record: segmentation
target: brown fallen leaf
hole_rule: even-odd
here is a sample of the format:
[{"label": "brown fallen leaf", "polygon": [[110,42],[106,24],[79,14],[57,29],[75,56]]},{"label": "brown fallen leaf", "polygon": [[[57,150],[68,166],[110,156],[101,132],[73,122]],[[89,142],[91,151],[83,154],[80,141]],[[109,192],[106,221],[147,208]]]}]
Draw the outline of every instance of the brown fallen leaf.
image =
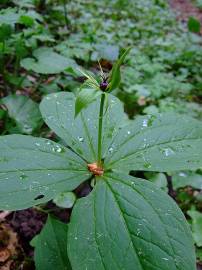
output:
[{"label": "brown fallen leaf", "polygon": [[[3,270],[11,270],[11,266],[16,263],[14,262],[19,260],[17,259],[20,257],[22,258],[23,251],[18,242],[17,234],[15,233],[9,225],[4,222],[1,222],[0,225],[0,269]],[[17,262],[18,264],[21,262]]]}]

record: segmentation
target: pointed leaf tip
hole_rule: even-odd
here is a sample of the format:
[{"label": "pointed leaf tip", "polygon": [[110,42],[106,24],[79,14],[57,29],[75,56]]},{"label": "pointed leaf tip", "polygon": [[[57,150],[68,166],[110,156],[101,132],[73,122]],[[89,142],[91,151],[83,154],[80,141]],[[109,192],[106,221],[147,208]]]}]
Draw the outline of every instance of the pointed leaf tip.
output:
[{"label": "pointed leaf tip", "polygon": [[120,57],[114,65],[111,71],[110,77],[110,81],[109,92],[110,92],[119,86],[119,85],[121,81],[121,77],[120,68],[124,61],[126,57],[130,51],[132,47],[127,47],[129,48],[125,49],[124,50]]}]

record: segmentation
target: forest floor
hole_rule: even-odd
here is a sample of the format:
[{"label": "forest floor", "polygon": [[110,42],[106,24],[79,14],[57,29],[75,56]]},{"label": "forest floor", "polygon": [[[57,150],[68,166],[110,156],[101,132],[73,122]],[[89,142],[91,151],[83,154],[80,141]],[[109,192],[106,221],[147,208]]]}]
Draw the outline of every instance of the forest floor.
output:
[{"label": "forest floor", "polygon": [[[202,25],[202,9],[197,8],[191,1],[187,0],[169,0],[171,8],[174,10],[175,14],[176,12],[177,19],[183,23],[187,23],[189,17],[194,17],[198,19],[201,23]],[[202,33],[202,27],[200,33],[201,35]]]}]

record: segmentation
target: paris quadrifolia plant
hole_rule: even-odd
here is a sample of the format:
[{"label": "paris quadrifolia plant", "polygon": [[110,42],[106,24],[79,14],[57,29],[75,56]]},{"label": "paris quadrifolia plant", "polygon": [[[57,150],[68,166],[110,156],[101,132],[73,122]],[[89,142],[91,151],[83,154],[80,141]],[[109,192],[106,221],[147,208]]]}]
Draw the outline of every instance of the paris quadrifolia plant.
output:
[{"label": "paris quadrifolia plant", "polygon": [[202,127],[199,121],[186,116],[172,113],[138,116],[133,120],[129,120],[124,112],[122,103],[110,93],[120,84],[120,67],[129,51],[127,48],[122,54],[107,77],[101,68],[100,79],[88,72],[80,71],[87,77],[76,98],[73,93],[61,92],[48,95],[41,101],[40,110],[46,123],[60,139],[58,144],[48,139],[22,135],[8,135],[0,137],[0,209],[5,210],[23,209],[41,204],[72,191],[85,181],[89,181],[93,189],[88,196],[78,199],[74,205],[69,224],[64,224],[50,216],[40,235],[34,238],[36,268],[40,270],[52,269],[57,270],[69,269],[78,270],[194,270],[196,262],[193,242],[189,227],[184,216],[173,199],[150,182],[130,175],[130,171],[141,171],[168,172],[180,170],[192,170],[202,167]]}]

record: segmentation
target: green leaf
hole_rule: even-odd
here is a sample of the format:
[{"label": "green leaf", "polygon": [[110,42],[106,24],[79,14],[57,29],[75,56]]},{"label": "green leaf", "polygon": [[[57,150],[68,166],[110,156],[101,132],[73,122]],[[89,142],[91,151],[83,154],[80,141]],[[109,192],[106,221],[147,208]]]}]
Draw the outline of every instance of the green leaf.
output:
[{"label": "green leaf", "polygon": [[89,178],[90,175],[86,167],[85,162],[70,150],[64,147],[59,144],[46,139],[36,138],[30,136],[16,135],[0,136],[0,209],[11,210],[27,208],[38,204],[46,202],[56,197],[57,194],[75,189],[79,184]]},{"label": "green leaf", "polygon": [[[72,93],[60,92],[61,93],[51,94],[45,97],[40,105],[40,109],[45,122],[57,135],[63,139],[65,143],[73,149],[77,154],[81,156],[89,163],[97,161],[97,139],[98,121],[100,98],[97,99],[86,108],[75,118],[74,110],[76,97]],[[122,104],[113,96],[109,95],[108,100],[105,105],[105,111],[103,123],[103,153],[108,149],[112,139],[117,132],[117,127],[125,123],[126,117],[124,113]]]},{"label": "green leaf", "polygon": [[121,174],[117,174],[111,173],[99,178],[98,182],[94,190],[88,197],[78,200],[73,210],[68,231],[68,255],[73,269],[78,270],[105,270],[118,269],[127,270],[131,269],[142,270],[155,270],[159,269],[168,270],[185,270],[196,269],[192,236],[188,225],[181,211],[173,200],[164,192],[148,181]]},{"label": "green leaf", "polygon": [[26,15],[22,15],[19,20],[19,23],[23,24],[28,27],[29,27],[33,26],[34,22],[34,19],[31,17]]},{"label": "green leaf", "polygon": [[[105,105],[105,112],[103,122],[103,126],[102,157],[104,161],[105,170],[117,170],[126,171],[135,170],[156,171],[163,172],[187,169],[196,169],[202,167],[202,158],[201,154],[202,142],[202,126],[200,121],[193,119],[189,117],[172,113],[166,113],[153,116],[142,116],[138,117],[134,120],[127,121],[121,102],[115,97],[108,95],[108,101]],[[76,153],[84,158],[88,163],[97,162],[97,139],[98,119],[100,99],[99,98],[80,113],[76,119],[74,119],[74,109],[75,99],[74,95],[70,93],[60,92],[60,93],[48,95],[41,103],[40,108],[43,117],[48,126],[72,148]]]},{"label": "green leaf", "polygon": [[188,23],[188,27],[189,31],[196,33],[199,33],[200,31],[200,26],[201,28],[200,21],[194,17],[189,17]]},{"label": "green leaf", "polygon": [[66,242],[68,225],[61,222],[50,216],[49,216],[47,220],[46,224],[39,235],[34,238],[31,243],[35,248],[34,255],[36,270],[45,270],[49,269],[60,270],[72,270],[69,260],[67,256],[67,247]]},{"label": "green leaf", "polygon": [[158,114],[154,116],[148,116],[138,117],[127,126],[119,130],[110,147],[110,154],[107,152],[105,157],[106,169],[127,170],[139,170],[165,172],[187,169],[196,169],[202,167],[202,158],[201,154],[202,144],[202,127],[201,122],[186,116],[173,113],[165,113],[163,114]]},{"label": "green leaf", "polygon": [[85,78],[86,76],[86,79],[82,86],[84,88],[93,88],[99,90],[100,90],[100,86],[98,82],[93,73],[91,73],[91,72],[79,69],[78,70]]},{"label": "green leaf", "polygon": [[192,231],[193,237],[195,242],[198,247],[202,247],[202,213],[199,212],[193,209],[192,209],[187,212],[188,214],[192,219]]},{"label": "green leaf", "polygon": [[152,182],[158,187],[167,192],[168,191],[167,184],[167,180],[165,174],[161,173],[146,172],[145,175],[148,180]]},{"label": "green leaf", "polygon": [[28,70],[31,70],[37,73],[46,74],[54,74],[59,73],[64,71],[68,68],[73,67],[76,65],[74,61],[63,56],[55,52],[50,48],[46,47],[42,47],[34,51],[33,56],[37,59],[31,58],[27,58],[23,59],[20,63],[22,67]]},{"label": "green leaf", "polygon": [[0,42],[2,42],[9,38],[11,35],[12,34],[12,30],[11,26],[6,24],[2,24],[1,26],[0,24]]},{"label": "green leaf", "polygon": [[[201,262],[202,260],[202,248],[197,248],[196,250],[197,260],[198,258]],[[200,269],[199,268],[199,270],[200,270]]]},{"label": "green leaf", "polygon": [[13,8],[9,8],[5,9],[2,9],[0,12],[0,25],[5,24],[6,24],[13,26],[17,23],[20,17],[23,13],[23,11],[17,12],[17,9]]},{"label": "green leaf", "polygon": [[[201,9],[202,9],[202,0],[196,0],[196,6]],[[202,257],[202,256],[201,255],[201,257]]]},{"label": "green leaf", "polygon": [[174,189],[177,189],[183,187],[190,186],[196,189],[202,189],[202,175],[193,172],[183,171],[180,172],[173,174],[172,180]]},{"label": "green leaf", "polygon": [[41,126],[42,122],[42,119],[38,104],[31,100],[29,97],[16,95],[10,95],[2,99],[2,103],[7,106],[9,116],[16,121],[17,128],[21,133],[30,134],[36,129]]},{"label": "green leaf", "polygon": [[96,61],[101,59],[105,59],[111,61],[116,61],[119,55],[119,47],[115,45],[111,45],[104,43],[100,43],[102,44],[95,44],[95,52],[94,50],[91,56],[91,60],[94,61]]},{"label": "green leaf", "polygon": [[53,199],[55,200],[53,200],[56,205],[63,208],[72,208],[72,207],[74,204],[76,200],[76,197],[74,193],[72,192],[63,192],[59,194]]},{"label": "green leaf", "polygon": [[131,49],[130,47],[125,50],[124,51],[121,56],[114,65],[111,72],[110,77],[110,82],[109,80],[110,85],[109,88],[109,92],[110,92],[119,86],[121,79],[121,77],[120,68],[125,59],[125,58],[130,51]]},{"label": "green leaf", "polygon": [[81,89],[81,90],[78,95],[75,102],[75,117],[78,116],[79,113],[91,103],[98,97],[102,94],[102,91],[96,90],[97,89],[88,88],[84,88],[86,89]]}]

